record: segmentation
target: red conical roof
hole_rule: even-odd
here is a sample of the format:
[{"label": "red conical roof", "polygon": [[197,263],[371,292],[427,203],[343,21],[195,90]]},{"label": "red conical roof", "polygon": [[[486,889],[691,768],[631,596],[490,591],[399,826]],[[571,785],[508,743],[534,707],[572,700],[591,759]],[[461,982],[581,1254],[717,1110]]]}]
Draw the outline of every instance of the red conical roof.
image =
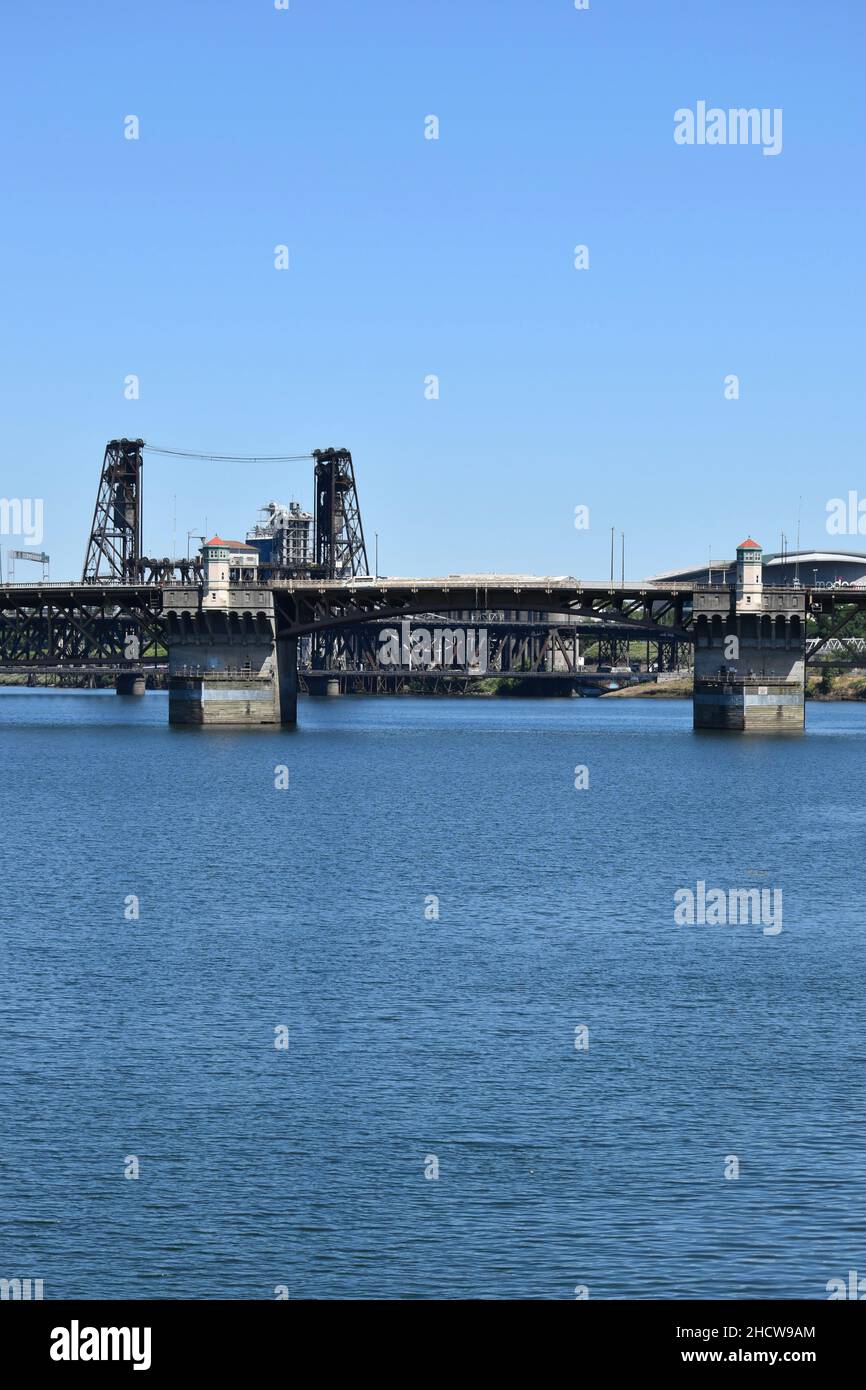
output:
[{"label": "red conical roof", "polygon": [[207,546],[220,546],[224,548],[250,550],[254,548],[251,544],[244,542],[232,540],[226,540],[216,535],[204,544]]},{"label": "red conical roof", "polygon": [[762,549],[761,545],[749,537],[738,545],[737,550],[748,549]]}]

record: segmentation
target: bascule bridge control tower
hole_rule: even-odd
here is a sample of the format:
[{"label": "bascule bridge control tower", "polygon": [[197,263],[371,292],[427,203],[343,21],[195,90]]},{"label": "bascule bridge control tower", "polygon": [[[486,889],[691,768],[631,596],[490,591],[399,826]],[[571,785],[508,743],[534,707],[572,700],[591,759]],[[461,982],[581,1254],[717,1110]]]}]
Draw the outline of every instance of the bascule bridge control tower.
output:
[{"label": "bascule bridge control tower", "polygon": [[764,585],[762,546],[749,536],[736,549],[736,583],[695,587],[693,602],[695,643],[694,728],[777,731],[803,729],[805,719],[804,688],[805,666],[805,591],[789,587],[771,587]]}]

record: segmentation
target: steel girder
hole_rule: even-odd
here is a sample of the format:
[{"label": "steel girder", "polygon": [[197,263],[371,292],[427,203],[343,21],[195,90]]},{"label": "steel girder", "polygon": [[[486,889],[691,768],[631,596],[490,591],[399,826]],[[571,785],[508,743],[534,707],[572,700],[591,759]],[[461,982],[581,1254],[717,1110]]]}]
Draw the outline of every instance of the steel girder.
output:
[{"label": "steel girder", "polygon": [[33,594],[13,589],[0,590],[0,664],[28,668],[96,667],[137,669],[165,662],[161,620],[161,595],[155,589],[148,595],[139,589],[127,593],[100,587],[77,587],[52,591],[50,587]]},{"label": "steel girder", "polygon": [[[486,672],[493,674],[577,674],[581,669],[577,663],[577,642],[599,646],[599,661],[609,652],[611,664],[617,664],[619,649],[640,636],[656,649],[656,660],[662,670],[676,663],[677,643],[665,628],[635,630],[631,625],[559,624],[481,620],[481,615],[470,615],[465,624],[443,614],[425,614],[408,619],[410,636],[422,629],[482,628],[486,635]],[[335,628],[326,633],[327,642],[322,641],[323,633],[314,634],[309,652],[300,659],[301,668],[321,672],[344,671],[348,673],[379,675],[383,673],[380,651],[384,633],[394,630],[394,623],[368,622],[358,626]],[[457,671],[458,665],[432,662],[427,668],[413,660],[413,670]]]}]

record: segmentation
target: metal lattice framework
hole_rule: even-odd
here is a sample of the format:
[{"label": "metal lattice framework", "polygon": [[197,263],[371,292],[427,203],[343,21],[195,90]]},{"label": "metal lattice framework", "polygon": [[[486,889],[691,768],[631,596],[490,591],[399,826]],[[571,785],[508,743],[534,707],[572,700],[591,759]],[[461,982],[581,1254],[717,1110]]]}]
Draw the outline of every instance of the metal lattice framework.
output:
[{"label": "metal lattice framework", "polygon": [[155,667],[166,662],[161,620],[162,590],[152,586],[93,585],[55,585],[0,588],[0,666],[19,671],[52,671],[56,673],[79,671],[120,672]]},{"label": "metal lattice framework", "polygon": [[315,572],[328,579],[345,579],[368,574],[369,570],[351,453],[347,449],[314,450],[315,506]]},{"label": "metal lattice framework", "polygon": [[[618,590],[602,583],[585,582],[568,577],[549,578],[494,576],[473,577],[456,575],[445,579],[367,579],[357,583],[308,579],[271,581],[280,631],[287,636],[301,636],[376,621],[414,617],[427,613],[480,615],[528,612],[568,621],[603,620],[615,623],[639,640],[648,634],[652,637],[663,623],[663,638],[691,642],[694,636],[685,625],[684,609],[694,591],[692,585],[640,585]],[[467,616],[467,623],[480,620]]]},{"label": "metal lattice framework", "polygon": [[824,642],[819,639],[812,638],[807,641],[807,650],[810,654],[820,648],[828,652],[851,653],[863,653],[866,649],[866,637],[851,637],[847,638],[831,637]]},{"label": "metal lattice framework", "polygon": [[141,485],[143,440],[110,440],[105,450],[91,529],[84,562],[83,577],[84,582],[95,582],[101,579],[135,580],[142,553],[142,500]]},{"label": "metal lattice framework", "polygon": [[[410,641],[418,632],[484,631],[485,674],[536,677],[565,677],[583,672],[579,659],[579,643],[596,649],[598,662],[614,665],[628,658],[629,644],[639,640],[647,642],[647,659],[653,661],[659,671],[676,669],[680,644],[670,628],[643,626],[638,630],[613,623],[590,622],[553,624],[540,621],[510,621],[481,612],[464,621],[442,613],[419,614],[406,622]],[[396,631],[392,623],[376,623],[336,630],[331,635],[328,668],[321,666],[315,644],[300,656],[300,667],[316,672],[382,678],[389,674],[382,669],[381,651],[388,633]],[[435,673],[458,677],[462,663],[453,658],[453,648],[447,648],[444,662],[438,654],[426,667],[422,661],[410,659],[412,677]],[[404,680],[407,674],[404,669],[399,674]]]}]

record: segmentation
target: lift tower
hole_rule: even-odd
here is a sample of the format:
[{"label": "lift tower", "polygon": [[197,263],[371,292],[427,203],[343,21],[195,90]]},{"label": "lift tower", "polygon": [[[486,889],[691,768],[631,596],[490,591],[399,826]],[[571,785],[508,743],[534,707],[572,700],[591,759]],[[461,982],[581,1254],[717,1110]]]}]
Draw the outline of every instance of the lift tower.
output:
[{"label": "lift tower", "polygon": [[345,579],[369,572],[351,453],[346,448],[313,450],[315,490],[315,573],[329,579]]},{"label": "lift tower", "polygon": [[105,451],[90,535],[87,546],[83,572],[84,582],[107,578],[134,581],[142,555],[142,456],[143,440],[124,439],[108,441]]}]

